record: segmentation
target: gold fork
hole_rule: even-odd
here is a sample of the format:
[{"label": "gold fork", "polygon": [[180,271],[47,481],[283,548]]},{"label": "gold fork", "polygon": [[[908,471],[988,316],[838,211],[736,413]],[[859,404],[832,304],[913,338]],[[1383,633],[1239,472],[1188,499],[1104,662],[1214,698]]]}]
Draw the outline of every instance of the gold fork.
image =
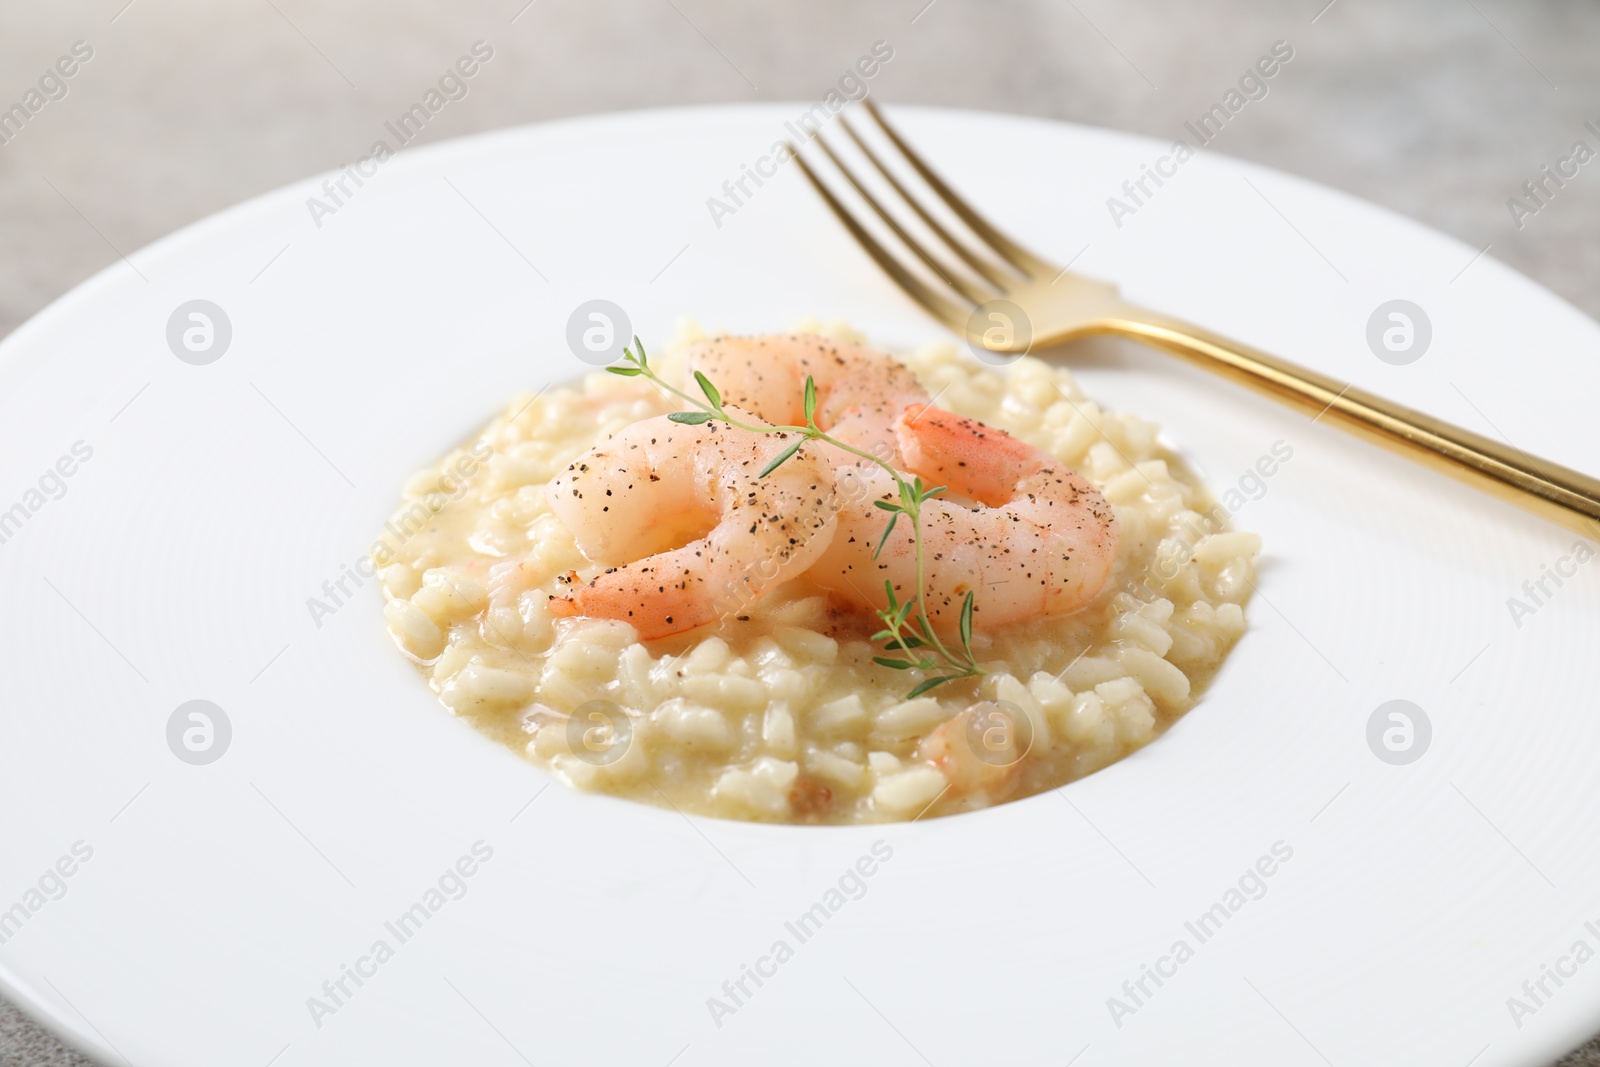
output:
[{"label": "gold fork", "polygon": [[1001,357],[1094,334],[1120,335],[1152,345],[1342,428],[1563,525],[1593,535],[1600,532],[1600,480],[1534,456],[1188,323],[1125,303],[1114,285],[1074,274],[1029,251],[1000,232],[952,190],[892,128],[869,99],[863,109],[922,183],[960,220],[971,239],[958,237],[912,192],[842,114],[841,127],[899,200],[937,240],[919,243],[818,133],[814,141],[903,246],[940,281],[926,282],[904,259],[887,249],[838,198],[791,144],[790,149],[807,178],[857,241],[909,297],[972,344]]}]

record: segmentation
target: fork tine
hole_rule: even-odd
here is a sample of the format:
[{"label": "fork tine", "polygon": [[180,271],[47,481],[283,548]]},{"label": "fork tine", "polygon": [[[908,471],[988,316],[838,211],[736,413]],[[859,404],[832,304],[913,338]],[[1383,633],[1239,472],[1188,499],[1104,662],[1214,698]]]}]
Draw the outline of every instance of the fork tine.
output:
[{"label": "fork tine", "polygon": [[788,146],[793,159],[821,197],[857,241],[887,274],[913,299],[937,318],[959,332],[964,331],[969,312],[964,311],[946,297],[936,292],[910,271],[872,236],[838,200],[800,155],[797,147],[790,142]]},{"label": "fork tine", "polygon": [[998,256],[1030,277],[1055,275],[1056,268],[1005,236],[961,199],[909,146],[889,125],[870,98],[863,98],[862,104],[878,126],[928,185],[944,202],[977,236],[986,241]]},{"label": "fork tine", "polygon": [[922,204],[885,165],[848,120],[845,114],[841,113],[839,122],[861,152],[901,198],[917,215],[929,229],[965,263],[1002,292],[1006,291],[1016,282],[983,257],[978,255],[964,242],[952,235]]},{"label": "fork tine", "polygon": [[904,245],[909,249],[948,286],[977,306],[999,294],[983,292],[950,268],[936,259],[918,242],[905,232],[898,222],[865,187],[829,144],[820,131],[816,140],[825,154],[858,194],[889,227]]}]

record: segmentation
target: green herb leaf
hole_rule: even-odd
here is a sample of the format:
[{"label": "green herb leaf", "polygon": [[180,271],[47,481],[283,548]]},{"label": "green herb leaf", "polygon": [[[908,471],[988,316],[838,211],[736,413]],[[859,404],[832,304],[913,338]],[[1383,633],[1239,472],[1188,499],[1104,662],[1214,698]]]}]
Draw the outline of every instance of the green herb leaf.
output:
[{"label": "green herb leaf", "polygon": [[874,506],[882,510],[893,512],[899,512],[903,511],[902,506],[892,502],[879,499],[874,501]]},{"label": "green herb leaf", "polygon": [[902,659],[892,659],[885,657],[874,657],[873,662],[886,667],[899,670],[906,670],[912,667],[911,663]]},{"label": "green herb leaf", "polygon": [[886,651],[895,651],[903,649],[913,649],[925,646],[925,642],[913,635],[905,634],[900,636],[890,635],[894,641],[886,647]]},{"label": "green herb leaf", "polygon": [[638,376],[644,372],[639,368],[634,366],[609,366],[605,369],[611,373],[622,376]]},{"label": "green herb leaf", "polygon": [[923,491],[920,498],[922,500],[926,500],[931,498],[946,491],[948,486],[937,486]]},{"label": "green herb leaf", "polygon": [[804,415],[808,425],[813,425],[815,412],[817,404],[817,397],[815,383],[812,376],[808,375],[805,382],[804,391]]},{"label": "green herb leaf", "polygon": [[945,683],[964,677],[960,675],[941,675],[927,679],[908,692],[906,699],[914,699]]},{"label": "green herb leaf", "polygon": [[972,636],[972,620],[974,608],[974,591],[969,590],[964,600],[960,615],[959,626],[962,645],[971,660],[970,652]]},{"label": "green herb leaf", "polygon": [[722,401],[719,392],[707,377],[701,372],[696,370],[693,375],[713,408],[718,410],[722,409]]},{"label": "green herb leaf", "polygon": [[711,413],[700,411],[691,411],[689,412],[673,412],[668,415],[669,420],[676,423],[688,425],[699,425],[707,422],[712,418]]},{"label": "green herb leaf", "polygon": [[795,454],[805,442],[804,437],[790,446],[777,456],[760,472],[759,476],[764,477],[776,469]]},{"label": "green herb leaf", "polygon": [[637,349],[638,353],[637,360],[641,367],[647,366],[647,359],[644,347],[641,340],[638,335],[634,335],[634,345]]},{"label": "green herb leaf", "polygon": [[873,558],[877,559],[884,547],[888,538],[894,529],[899,515],[894,513],[890,518],[878,543],[874,551]]}]

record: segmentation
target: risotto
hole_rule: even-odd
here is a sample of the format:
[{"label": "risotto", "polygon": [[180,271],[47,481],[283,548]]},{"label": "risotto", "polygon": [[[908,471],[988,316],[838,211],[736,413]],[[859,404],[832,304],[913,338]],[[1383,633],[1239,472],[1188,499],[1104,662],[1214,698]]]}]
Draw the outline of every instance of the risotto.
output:
[{"label": "risotto", "polygon": [[[410,481],[379,554],[388,628],[448,710],[577,787],[712,816],[794,823],[884,822],[951,814],[1034,794],[1080,778],[1147,744],[1190,708],[1242,632],[1260,538],[1227,529],[1227,512],[1159,441],[1156,425],[1133,414],[1108,412],[1083,395],[1070,372],[1027,357],[1001,370],[975,362],[948,344],[899,356],[941,407],[1008,431],[1082,474],[1112,506],[1120,535],[1110,579],[1084,610],[977,631],[970,646],[985,673],[907,699],[924,672],[882,667],[876,620],[800,575],[712,625],[644,643],[623,620],[557,617],[550,602],[605,569],[585,558],[544,497],[547,484],[593,446],[636,422],[683,408],[647,380],[593,373],[580,384],[517,398],[477,436]],[[684,381],[683,347],[701,334],[687,326],[674,349],[650,361],[668,381]],[[817,333],[859,341],[848,328],[817,329]],[[503,580],[505,562],[519,561],[515,581]],[[964,759],[948,759],[950,745],[965,745]],[[959,716],[964,729],[939,731]]]}]

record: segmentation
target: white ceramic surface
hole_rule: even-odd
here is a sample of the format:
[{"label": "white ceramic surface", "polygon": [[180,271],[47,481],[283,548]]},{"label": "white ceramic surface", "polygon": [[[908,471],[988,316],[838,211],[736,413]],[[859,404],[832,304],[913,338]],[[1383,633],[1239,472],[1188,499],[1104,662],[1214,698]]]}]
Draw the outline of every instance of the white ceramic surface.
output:
[{"label": "white ceramic surface", "polygon": [[[93,854],[0,948],[4,992],[98,1058],[142,1065],[416,1063],[1200,1063],[1539,1064],[1600,1027],[1600,962],[1586,962],[1517,1021],[1506,1002],[1600,927],[1600,727],[1595,724],[1600,562],[1585,563],[1533,614],[1514,621],[1506,600],[1571,552],[1576,537],[1148,352],[1100,347],[1084,355],[1082,380],[1099,400],[1155,418],[1221,491],[1281,440],[1294,452],[1236,519],[1267,543],[1250,631],[1201,705],[1151,748],[1064,790],[954,819],[854,829],[768,827],[701,819],[570,791],[447,716],[385,636],[374,582],[318,627],[305,602],[365,551],[410,473],[481,423],[515,391],[582,372],[562,340],[571,308],[595,296],[623,304],[646,341],[664,341],[679,314],[740,331],[780,328],[807,314],[848,319],[893,346],[941,336],[850,244],[791,167],[716,228],[704,201],[770,147],[801,104],[634,113],[507,131],[397,157],[318,229],[305,205],[322,178],[256,200],[172,236],[90,281],[0,344],[0,512],[80,441],[94,453],[0,548],[5,679],[0,691],[0,910],[10,907],[80,840]],[[1144,138],[1019,118],[901,108],[901,125],[961,188],[1039,250],[1121,283],[1130,296],[1576,467],[1600,471],[1592,398],[1600,392],[1600,327],[1541,289],[1465,246],[1338,193],[1213,155],[1196,158],[1118,229],[1104,201],[1167,149]],[[1398,297],[1427,310],[1433,345],[1409,367],[1380,363],[1364,340],[1371,311]],[[233,324],[229,351],[205,367],[177,360],[165,340],[169,315],[192,298],[216,302]],[[1411,765],[1390,766],[1368,749],[1367,719],[1389,699],[1413,700],[1432,721],[1431,746]],[[193,767],[168,750],[167,722],[178,704],[214,700],[233,724],[223,758]],[[403,945],[386,928],[480,840],[494,855]],[[880,840],[894,855],[804,944],[786,928]],[[1293,856],[1203,945],[1187,928],[1280,841]],[[319,1026],[306,1002],[382,938],[396,951]],[[707,1004],[782,939],[795,951],[719,1025]],[[1194,954],[1118,1021],[1108,1003],[1182,938]]]}]

